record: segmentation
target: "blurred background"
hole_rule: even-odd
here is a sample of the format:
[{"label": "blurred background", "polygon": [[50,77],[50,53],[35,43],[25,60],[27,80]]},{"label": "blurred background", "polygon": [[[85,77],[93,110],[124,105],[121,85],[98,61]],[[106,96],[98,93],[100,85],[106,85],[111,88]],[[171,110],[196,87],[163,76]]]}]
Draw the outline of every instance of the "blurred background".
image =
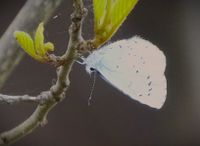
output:
[{"label": "blurred background", "polygon": [[[132,100],[115,89],[99,77],[95,86],[95,90],[93,94],[92,105],[88,107],[87,103],[91,88],[93,79],[86,73],[85,67],[75,63],[70,76],[71,84],[69,91],[68,89],[66,99],[50,112],[48,119],[48,123],[45,127],[37,129],[31,134],[14,144],[14,146],[40,146],[44,145],[53,146],[57,145],[76,146],[135,146],[200,146],[200,76],[200,47],[200,1],[196,0],[170,0],[166,1],[156,0],[140,0],[140,1],[111,41],[132,37],[134,35],[138,35],[154,43],[163,51],[167,58],[167,64],[166,75],[168,83],[168,92],[166,102],[161,110],[156,110]],[[1,93],[14,95],[25,94],[36,95],[42,91],[48,90],[52,83],[52,79],[56,77],[55,71],[53,67],[36,62],[26,55],[25,57],[14,71],[7,81]],[[70,23],[69,15],[72,13],[72,1],[65,1],[54,14],[58,16],[56,19],[51,19],[47,25],[45,34],[47,39],[53,42],[56,46],[56,54],[61,55],[66,49],[68,38],[68,34],[67,30]],[[0,132],[10,129],[26,119],[34,110],[37,105],[27,104],[21,104],[10,106],[0,104]],[[6,0],[1,0],[0,5],[0,34],[1,36],[25,2],[25,0],[10,1]],[[85,0],[86,6],[90,10],[89,17],[85,20],[84,31],[84,35],[87,39],[92,36],[92,7],[91,0]]]}]

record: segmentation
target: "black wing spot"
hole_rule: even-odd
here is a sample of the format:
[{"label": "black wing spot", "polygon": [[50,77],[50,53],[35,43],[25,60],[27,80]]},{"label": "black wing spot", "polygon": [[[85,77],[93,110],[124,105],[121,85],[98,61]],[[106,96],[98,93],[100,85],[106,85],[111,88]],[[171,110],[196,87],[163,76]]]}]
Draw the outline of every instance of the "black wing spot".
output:
[{"label": "black wing spot", "polygon": [[152,83],[152,82],[151,80],[148,84],[149,87]]},{"label": "black wing spot", "polygon": [[151,87],[148,91],[150,91],[148,92],[152,91],[152,89]]},{"label": "black wing spot", "polygon": [[136,73],[139,73],[139,70],[136,70]]},{"label": "black wing spot", "polygon": [[139,97],[142,97],[144,95],[140,94],[139,93]]},{"label": "black wing spot", "polygon": [[116,65],[117,70],[119,67],[119,65]]},{"label": "black wing spot", "polygon": [[147,79],[150,79],[150,75],[149,76],[148,74]]},{"label": "black wing spot", "polygon": [[150,96],[150,93],[148,93],[148,96]]}]

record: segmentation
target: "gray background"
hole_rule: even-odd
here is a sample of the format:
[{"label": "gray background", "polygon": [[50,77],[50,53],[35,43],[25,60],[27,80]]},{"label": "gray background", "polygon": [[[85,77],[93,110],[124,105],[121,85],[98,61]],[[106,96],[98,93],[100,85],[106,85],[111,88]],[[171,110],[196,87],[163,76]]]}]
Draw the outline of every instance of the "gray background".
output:
[{"label": "gray background", "polygon": [[[200,38],[200,1],[196,0],[169,0],[165,1],[157,0],[140,0],[136,7],[129,16],[126,21],[117,33],[112,39],[112,41],[124,38],[128,38],[134,35],[139,35],[149,40],[161,48],[164,52],[167,58],[167,67],[166,74],[168,82],[168,93],[166,102],[164,106],[161,110],[155,110],[130,99],[112,87],[98,76],[93,97],[93,101],[91,106],[87,106],[87,102],[92,84],[92,79],[86,74],[84,66],[75,64],[72,72],[70,76],[71,84],[70,89],[68,90],[66,99],[55,108],[48,116],[49,123],[44,127],[38,129],[31,134],[15,144],[15,146],[40,146],[44,145],[53,146],[57,145],[78,146],[172,146],[200,146],[200,99],[199,95],[200,79],[200,69],[199,65],[200,61],[200,50],[199,46]],[[40,91],[47,90],[51,85],[51,80],[56,77],[55,72],[53,67],[39,63],[26,56],[15,70],[8,80],[1,92],[7,94],[24,94],[37,95]],[[66,0],[54,15],[58,15],[58,19],[51,19],[47,25],[45,34],[49,41],[54,42],[57,48],[55,53],[61,55],[65,50],[67,44],[68,36],[67,29],[70,23],[69,15],[72,11],[71,2]],[[32,113],[36,105],[26,104],[19,104],[14,106],[0,105],[0,132],[12,128],[25,119]],[[13,1],[5,0],[1,0],[0,5],[0,34],[2,34],[25,2],[25,0],[19,0]],[[91,14],[86,20],[86,25],[84,27],[84,36],[88,37],[92,35],[91,27],[92,21]],[[92,6],[89,0],[85,1],[91,12]]]}]

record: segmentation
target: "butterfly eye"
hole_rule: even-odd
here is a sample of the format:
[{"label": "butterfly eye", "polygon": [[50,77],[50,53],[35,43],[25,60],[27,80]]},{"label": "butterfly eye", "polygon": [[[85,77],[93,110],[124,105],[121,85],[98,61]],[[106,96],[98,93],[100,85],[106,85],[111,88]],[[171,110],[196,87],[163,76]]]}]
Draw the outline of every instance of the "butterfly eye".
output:
[{"label": "butterfly eye", "polygon": [[95,69],[91,67],[90,70],[91,72],[95,71]]}]

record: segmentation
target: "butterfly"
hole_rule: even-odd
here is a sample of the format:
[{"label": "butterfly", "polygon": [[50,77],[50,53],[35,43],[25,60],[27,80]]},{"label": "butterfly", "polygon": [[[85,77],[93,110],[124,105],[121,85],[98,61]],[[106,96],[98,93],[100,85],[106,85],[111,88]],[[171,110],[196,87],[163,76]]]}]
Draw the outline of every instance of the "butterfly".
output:
[{"label": "butterfly", "polygon": [[86,58],[84,60],[83,64],[87,65],[86,66],[86,71],[90,74],[95,71],[99,73],[105,81],[106,81],[129,97],[141,103],[149,106],[153,108],[160,109],[163,105],[166,99],[167,89],[167,84],[165,75],[166,61],[165,55],[163,53],[159,48],[150,42],[139,37],[136,36],[131,38],[118,41],[105,46],[97,50],[92,53]]}]

